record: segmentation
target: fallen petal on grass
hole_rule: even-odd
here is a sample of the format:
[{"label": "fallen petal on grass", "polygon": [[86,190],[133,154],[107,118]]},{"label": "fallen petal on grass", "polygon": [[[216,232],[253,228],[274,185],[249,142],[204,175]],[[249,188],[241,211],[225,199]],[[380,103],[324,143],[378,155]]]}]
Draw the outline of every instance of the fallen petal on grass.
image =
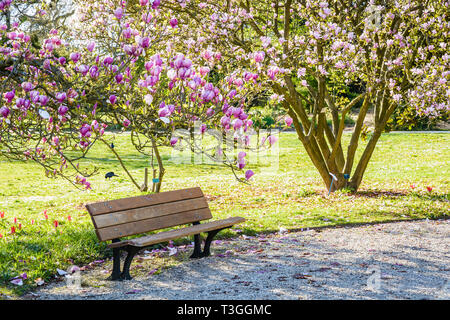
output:
[{"label": "fallen petal on grass", "polygon": [[18,286],[22,286],[23,284],[23,280],[21,279],[15,279],[9,282],[11,283]]},{"label": "fallen petal on grass", "polygon": [[67,272],[63,270],[59,269],[57,269],[57,272],[60,276],[67,275]]}]

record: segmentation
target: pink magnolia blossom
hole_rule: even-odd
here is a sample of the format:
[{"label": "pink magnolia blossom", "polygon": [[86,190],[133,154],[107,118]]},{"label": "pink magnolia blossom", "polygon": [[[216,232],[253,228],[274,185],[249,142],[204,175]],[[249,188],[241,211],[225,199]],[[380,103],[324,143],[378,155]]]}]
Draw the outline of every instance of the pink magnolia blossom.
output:
[{"label": "pink magnolia blossom", "polygon": [[160,4],[160,0],[153,0],[152,5],[152,9],[157,9]]},{"label": "pink magnolia blossom", "polygon": [[10,113],[10,109],[8,107],[4,106],[0,108],[0,114],[3,118],[7,118]]},{"label": "pink magnolia blossom", "polygon": [[91,126],[90,126],[86,124],[85,124],[81,127],[80,132],[81,136],[84,137],[90,137],[91,135],[90,130],[91,132]]},{"label": "pink magnolia blossom", "polygon": [[255,52],[254,57],[255,62],[262,62],[264,60],[265,56],[265,52],[261,51],[257,51],[259,52]]},{"label": "pink magnolia blossom", "polygon": [[4,96],[8,103],[11,103],[15,96],[15,89],[12,89],[14,90],[5,93]]},{"label": "pink magnolia blossom", "polygon": [[61,116],[65,116],[69,109],[68,108],[66,105],[61,105],[58,109],[58,114]]},{"label": "pink magnolia blossom", "polygon": [[110,95],[109,100],[109,102],[113,105],[116,103],[117,99],[118,98],[114,95]]},{"label": "pink magnolia blossom", "polygon": [[172,28],[175,28],[178,24],[178,20],[175,18],[173,18],[170,20],[170,24]]},{"label": "pink magnolia blossom", "polygon": [[229,117],[225,115],[221,118],[220,122],[223,127],[225,127],[230,124],[230,120],[231,121]]},{"label": "pink magnolia blossom", "polygon": [[131,38],[132,32],[132,31],[129,27],[125,29],[122,32],[123,37],[127,39]]},{"label": "pink magnolia blossom", "polygon": [[124,74],[120,73],[116,75],[115,78],[117,84],[120,84],[123,80],[123,75]]},{"label": "pink magnolia blossom", "polygon": [[246,166],[246,163],[244,158],[239,158],[237,163],[237,167],[241,170],[242,169]]},{"label": "pink magnolia blossom", "polygon": [[212,117],[210,116],[214,115],[214,109],[210,108],[208,108],[206,112],[206,114],[208,117]]},{"label": "pink magnolia blossom", "polygon": [[178,138],[177,137],[173,137],[170,139],[170,143],[172,147],[173,146],[178,142]]},{"label": "pink magnolia blossom", "polygon": [[292,125],[293,121],[293,119],[291,117],[287,116],[284,120],[287,127],[290,127]]},{"label": "pink magnolia blossom", "polygon": [[103,64],[104,65],[111,65],[114,61],[115,60],[111,57],[106,57],[105,59],[104,57]]},{"label": "pink magnolia blossom", "polygon": [[77,52],[74,52],[70,54],[70,59],[75,63],[77,63],[81,57],[81,54]]},{"label": "pink magnolia blossom", "polygon": [[67,94],[64,92],[60,93],[57,93],[55,97],[56,97],[57,101],[60,103],[64,102],[67,98]]},{"label": "pink magnolia blossom", "polygon": [[243,123],[241,119],[236,119],[231,122],[233,123],[231,123],[234,129],[235,130],[236,130],[240,129],[243,125]]},{"label": "pink magnolia blossom", "polygon": [[114,16],[119,20],[121,20],[123,16],[123,9],[119,7],[119,9],[118,7],[115,11],[114,9]]},{"label": "pink magnolia blossom", "polygon": [[49,97],[44,95],[40,95],[39,97],[39,101],[42,106],[44,106],[48,103],[49,99]]},{"label": "pink magnolia blossom", "polygon": [[139,38],[139,42],[138,42],[140,47],[144,48],[148,48],[150,44],[150,39],[147,37],[141,37],[143,38]]},{"label": "pink magnolia blossom", "polygon": [[254,175],[254,172],[251,170],[247,170],[245,173],[245,177],[247,181],[248,180]]},{"label": "pink magnolia blossom", "polygon": [[87,50],[90,52],[92,52],[94,50],[96,43],[93,41],[91,41],[87,46]]},{"label": "pink magnolia blossom", "polygon": [[21,86],[25,92],[28,92],[34,89],[34,85],[32,83],[28,82],[23,82],[21,85]]},{"label": "pink magnolia blossom", "polygon": [[276,136],[272,135],[268,137],[268,140],[271,147],[278,139]]}]

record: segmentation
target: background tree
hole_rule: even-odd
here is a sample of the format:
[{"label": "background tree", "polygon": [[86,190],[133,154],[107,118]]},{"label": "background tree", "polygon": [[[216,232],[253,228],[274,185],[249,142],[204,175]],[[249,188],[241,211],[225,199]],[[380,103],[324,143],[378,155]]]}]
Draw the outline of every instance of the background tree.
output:
[{"label": "background tree", "polygon": [[[227,122],[231,123],[222,127],[227,131],[241,130],[242,136],[252,125],[245,110],[252,102],[258,90],[236,85],[219,76],[217,70],[213,70],[202,60],[197,60],[194,66],[193,61],[176,50],[182,47],[176,47],[178,22],[171,14],[167,14],[165,10],[148,12],[147,8],[155,6],[157,2],[141,1],[94,1],[79,3],[79,14],[81,21],[73,30],[74,37],[78,34],[86,43],[95,43],[95,51],[104,56],[115,56],[123,51],[115,43],[118,32],[125,43],[131,45],[144,39],[140,33],[141,25],[144,21],[152,32],[146,41],[153,43],[135,62],[134,76],[126,86],[117,85],[111,92],[118,101],[107,110],[110,128],[127,120],[127,130],[131,132],[130,139],[136,150],[148,156],[153,169],[153,162],[157,162],[157,169],[153,170],[153,180],[158,182],[153,187],[154,191],[159,192],[165,169],[158,147],[164,146],[173,146],[176,142],[176,137],[171,136],[175,129],[185,129],[190,133],[183,136],[183,143],[194,153],[202,153],[234,170],[244,168],[243,159],[238,159],[236,154],[231,157],[227,155],[228,149],[221,146],[221,157],[213,156],[194,140],[195,123],[199,123],[200,135]],[[146,182],[141,186],[124,166],[117,149],[109,148],[119,160],[128,176],[135,186],[144,190],[148,187]],[[119,26],[114,24],[114,13],[119,7],[131,23],[123,23]],[[117,84],[124,82],[122,73],[116,79]],[[237,124],[231,125],[232,118],[237,118]],[[225,131],[222,140],[228,135]],[[102,139],[109,147],[110,143]],[[245,180],[236,176],[241,182]],[[221,60],[218,55],[215,60]],[[223,120],[224,113],[227,119]]]},{"label": "background tree", "polygon": [[[173,56],[171,50],[150,56],[152,45],[159,43],[155,30],[169,33],[168,28],[158,29],[163,23],[158,20],[159,11],[156,2],[142,4],[142,9],[146,15],[143,20],[136,20],[126,14],[126,3],[122,2],[118,8],[110,8],[111,18],[108,22],[109,32],[116,35],[113,55],[100,51],[95,51],[95,42],[83,43],[78,39],[67,41],[59,36],[57,28],[52,30],[39,46],[34,46],[29,35],[23,31],[21,23],[14,21],[1,27],[2,41],[0,67],[1,92],[0,101],[0,151],[3,156],[16,160],[33,160],[45,168],[47,176],[62,176],[75,184],[90,188],[87,178],[96,172],[96,168],[80,168],[78,161],[84,158],[94,143],[100,141],[109,145],[104,134],[108,125],[117,125],[132,129],[132,137],[142,135],[150,141],[153,150],[158,139],[170,142],[169,136],[176,126],[185,126],[198,118],[216,118],[228,110],[229,106],[218,109],[219,102],[224,104],[239,96],[236,90],[227,97],[220,95],[220,90],[199,76],[191,68],[193,62],[179,54]],[[233,108],[233,116],[237,119],[245,114],[241,108]],[[178,113],[179,119],[175,122],[171,118],[172,113]],[[208,103],[217,106],[215,110],[207,107]],[[9,10],[10,6],[4,6],[2,10]],[[243,169],[242,163],[236,169]],[[164,172],[160,170],[161,179]],[[118,156],[112,146],[113,153]]]},{"label": "background tree", "polygon": [[[326,187],[332,191],[346,187],[356,190],[360,184],[376,145],[392,114],[397,108],[409,105],[417,114],[432,117],[444,116],[448,120],[450,92],[447,83],[449,76],[449,57],[446,39],[449,35],[448,8],[450,2],[437,0],[419,1],[402,0],[374,1],[348,1],[344,0],[326,1],[241,1],[184,1],[166,0],[161,5],[176,15],[180,22],[178,46],[197,54],[199,58],[211,61],[211,52],[221,55],[224,59],[220,65],[222,72],[235,79],[246,79],[245,74],[254,73],[262,83],[274,93],[274,100],[280,101],[293,121],[298,137],[323,180]],[[358,114],[348,147],[345,154],[342,139],[347,113],[357,110]],[[345,86],[359,86],[359,94],[351,99],[345,94]],[[356,159],[360,137],[369,137],[360,158]],[[370,109],[373,113],[374,126],[370,131],[364,124]]]}]

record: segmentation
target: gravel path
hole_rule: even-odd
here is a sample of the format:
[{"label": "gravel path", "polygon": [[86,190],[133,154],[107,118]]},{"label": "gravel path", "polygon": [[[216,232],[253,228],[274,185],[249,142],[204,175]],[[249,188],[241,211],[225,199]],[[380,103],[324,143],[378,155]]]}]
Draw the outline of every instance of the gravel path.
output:
[{"label": "gravel path", "polygon": [[[126,299],[242,299],[248,300],[259,299],[425,299],[450,299],[450,220],[405,222],[315,230],[237,238],[213,244],[213,256],[198,260],[180,259],[180,264],[151,275],[151,264],[145,267],[145,272],[138,275],[131,281],[119,282],[105,281],[110,264],[99,265],[91,270],[81,272],[81,278],[88,283],[79,288],[66,286],[66,281],[51,283],[25,299],[97,299],[101,300]],[[151,261],[156,253],[145,252],[135,264],[143,270],[138,261]],[[177,256],[187,256],[190,248],[184,252],[180,248]],[[132,276],[138,272],[134,268]]]}]

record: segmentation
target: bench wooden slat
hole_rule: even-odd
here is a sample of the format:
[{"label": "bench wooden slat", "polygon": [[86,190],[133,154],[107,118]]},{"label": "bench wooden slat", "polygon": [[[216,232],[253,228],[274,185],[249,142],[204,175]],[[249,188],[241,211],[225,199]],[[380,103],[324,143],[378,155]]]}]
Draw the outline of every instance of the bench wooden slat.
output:
[{"label": "bench wooden slat", "polygon": [[87,210],[92,216],[119,211],[121,211],[160,204],[176,201],[204,197],[202,190],[198,187],[194,188],[170,191],[147,195],[127,198],[95,203],[86,205]]},{"label": "bench wooden slat", "polygon": [[[116,225],[138,221],[167,215],[176,214],[180,212],[190,211],[204,208],[208,208],[208,204],[205,198],[197,198],[156,205],[123,211],[119,211],[108,214],[104,214],[93,216],[93,222],[97,229],[99,229]],[[211,215],[203,217],[205,219],[209,219],[213,217]]]},{"label": "bench wooden slat", "polygon": [[101,241],[105,241],[128,236],[171,227],[203,220],[210,219],[211,215],[209,208],[203,208],[201,209],[193,210],[175,214],[162,216],[154,218],[137,221],[99,229],[96,230],[98,236]]},{"label": "bench wooden slat", "polygon": [[139,247],[145,247],[150,245],[167,241],[179,238],[197,234],[223,228],[229,227],[235,224],[244,222],[246,218],[238,217],[232,217],[226,219],[204,223],[202,224],[191,226],[180,229],[176,229],[138,238],[136,239],[126,240],[114,243],[109,244],[108,247],[113,248],[118,247],[122,247],[128,245]]}]

